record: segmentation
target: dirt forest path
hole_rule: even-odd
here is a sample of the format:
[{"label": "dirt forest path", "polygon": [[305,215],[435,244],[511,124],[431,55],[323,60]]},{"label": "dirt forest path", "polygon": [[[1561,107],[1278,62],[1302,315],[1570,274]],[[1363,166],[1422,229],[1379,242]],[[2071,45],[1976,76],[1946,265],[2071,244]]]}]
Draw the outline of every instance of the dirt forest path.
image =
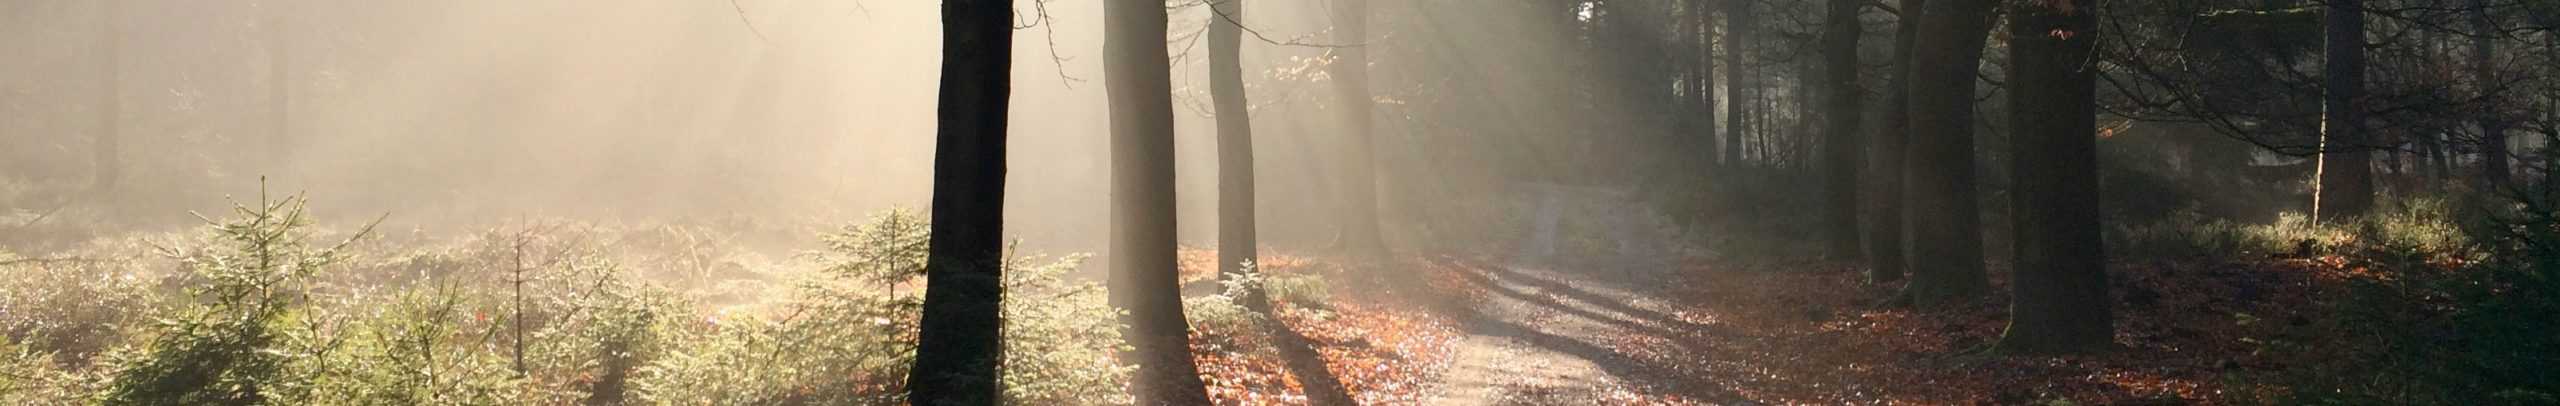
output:
[{"label": "dirt forest path", "polygon": [[1504,263],[1481,266],[1464,276],[1485,292],[1476,302],[1450,310],[1466,332],[1455,351],[1454,362],[1425,405],[1535,405],[1644,403],[1645,393],[1679,392],[1707,398],[1724,397],[1665,387],[1659,363],[1629,357],[1615,343],[1684,339],[1706,332],[1666,314],[1668,307],[1656,295],[1671,269],[1666,221],[1626,199],[1622,192],[1546,186],[1529,206],[1524,242]]}]

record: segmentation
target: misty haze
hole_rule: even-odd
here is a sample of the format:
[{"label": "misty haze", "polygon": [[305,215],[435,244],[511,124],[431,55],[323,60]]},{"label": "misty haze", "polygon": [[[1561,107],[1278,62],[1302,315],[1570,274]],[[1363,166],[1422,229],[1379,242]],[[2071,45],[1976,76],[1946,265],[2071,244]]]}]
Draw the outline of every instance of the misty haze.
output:
[{"label": "misty haze", "polygon": [[2560,186],[2560,1],[2498,0],[0,0],[0,405],[993,405],[2560,404]]}]

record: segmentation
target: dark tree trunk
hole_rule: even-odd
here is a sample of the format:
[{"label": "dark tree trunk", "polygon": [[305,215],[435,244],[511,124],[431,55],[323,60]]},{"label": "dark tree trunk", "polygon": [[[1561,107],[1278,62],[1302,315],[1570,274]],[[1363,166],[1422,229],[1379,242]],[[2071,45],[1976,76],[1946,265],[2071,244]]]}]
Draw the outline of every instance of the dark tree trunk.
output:
[{"label": "dark tree trunk", "polygon": [[2476,31],[2473,41],[2473,66],[2483,100],[2478,124],[2481,130],[2481,150],[2484,156],[2482,169],[2485,182],[2493,191],[2511,186],[2510,149],[2507,140],[2508,125],[2501,109],[2505,95],[2494,94],[2501,83],[2494,62],[2496,49],[2495,40],[2501,33],[2487,0],[2470,0],[2469,5]]},{"label": "dark tree trunk", "polygon": [[1708,140],[1708,150],[1704,154],[1711,166],[1718,166],[1725,150],[1715,137],[1715,10],[1708,0],[1691,0],[1690,18],[1697,21],[1697,104],[1697,134],[1704,140]]},{"label": "dark tree trunk", "polygon": [[1004,0],[945,0],[943,4],[944,44],[937,122],[934,192],[931,202],[927,288],[921,316],[916,363],[908,380],[912,403],[919,405],[986,405],[999,403],[1003,391],[999,374],[1003,356],[1001,329],[1003,250],[1002,231],[1012,43],[1012,3]]},{"label": "dark tree trunk", "polygon": [[1825,80],[1828,92],[1823,148],[1825,154],[1828,221],[1832,254],[1835,258],[1852,259],[1860,256],[1858,213],[1860,149],[1859,137],[1863,91],[1859,82],[1858,44],[1863,31],[1858,15],[1865,2],[1860,0],[1830,0],[1825,33]]},{"label": "dark tree trunk", "polygon": [[1914,42],[1926,0],[1902,0],[1897,24],[1893,64],[1890,72],[1881,127],[1875,131],[1869,143],[1869,167],[1871,175],[1863,178],[1869,182],[1868,217],[1866,236],[1869,281],[1882,283],[1902,280],[1904,275],[1904,203],[1906,199],[1903,185],[1905,149],[1908,128],[1909,80]]},{"label": "dark tree trunk", "polygon": [[2364,78],[2364,33],[2361,0],[2328,0],[2324,20],[2324,83],[2322,137],[2322,150],[2316,172],[2317,179],[2313,209],[2314,218],[2324,222],[2362,216],[2371,206],[2374,198],[2370,151],[2362,123],[2363,115],[2358,101],[2361,97]]},{"label": "dark tree trunk", "polygon": [[1109,291],[1112,304],[1122,310],[1123,338],[1133,347],[1123,357],[1139,368],[1131,383],[1132,393],[1141,405],[1208,405],[1206,390],[1188,346],[1188,326],[1181,303],[1177,268],[1174,180],[1174,137],[1169,58],[1166,47],[1167,15],[1161,0],[1109,0],[1104,3],[1105,45],[1105,76],[1111,132],[1111,226]]},{"label": "dark tree trunk", "polygon": [[2098,190],[2094,44],[2098,37],[2093,0],[2060,0],[2052,2],[2014,2],[2010,14],[2010,109],[2014,246],[2011,321],[1997,347],[2000,352],[2065,353],[2102,349],[2112,343],[2113,331],[2100,221],[2100,194]]},{"label": "dark tree trunk", "polygon": [[1749,96],[1753,83],[1750,79],[1746,57],[1750,50],[1751,41],[1749,37],[1755,23],[1752,18],[1752,0],[1727,0],[1726,23],[1723,48],[1726,79],[1726,116],[1724,161],[1729,165],[1742,166],[1744,157],[1742,153],[1743,142],[1748,133],[1752,107],[1756,104]]},{"label": "dark tree trunk", "polygon": [[[2542,101],[2542,108],[2530,109],[2521,113],[2519,118],[2528,123],[2540,122],[2526,130],[2542,133],[2541,144],[2534,158],[2542,161],[2541,172],[2541,186],[2546,193],[2560,194],[2560,109],[2551,106],[2560,106],[2560,87],[2545,87],[2542,94],[2520,94],[2516,98],[2520,104],[2532,106],[2535,99]],[[2528,10],[2523,17],[2527,23],[2545,26],[2560,25],[2560,18],[2554,18],[2557,13],[2533,12]],[[2560,60],[2560,41],[2543,41],[2542,61]],[[2534,176],[2532,164],[2528,160],[2521,169]],[[2530,48],[2519,51],[2531,52]]]},{"label": "dark tree trunk", "polygon": [[[1826,165],[1817,155],[1818,144],[1815,132],[1822,124],[1814,117],[1829,104],[1829,85],[1824,77],[1823,61],[1817,58],[1798,58],[1795,86],[1788,94],[1788,101],[1793,105],[1786,117],[1791,121],[1787,133],[1776,133],[1777,126],[1771,124],[1773,139],[1783,138],[1781,167],[1814,171]],[[1855,236],[1853,230],[1846,245],[1849,252],[1844,258],[1855,258]],[[1780,116],[1777,108],[1773,107],[1768,114],[1772,123]],[[1855,228],[1855,219],[1852,215],[1848,221],[1851,229]],[[1847,205],[1854,214],[1854,201]]]},{"label": "dark tree trunk", "polygon": [[1715,126],[1718,124],[1715,69],[1713,8],[1708,0],[1690,0],[1690,20],[1694,26],[1694,31],[1688,35],[1695,41],[1695,57],[1692,62],[1695,83],[1693,97],[1697,105],[1692,111],[1696,114],[1697,131],[1693,134],[1703,141],[1702,157],[1711,166],[1717,165],[1722,154]]},{"label": "dark tree trunk", "polygon": [[1216,118],[1219,177],[1219,255],[1221,276],[1243,272],[1245,263],[1257,262],[1255,179],[1251,121],[1247,96],[1241,71],[1240,54],[1244,0],[1216,0],[1207,27],[1211,89]]},{"label": "dark tree trunk", "polygon": [[99,45],[99,72],[102,76],[101,106],[97,113],[98,126],[93,141],[94,153],[93,190],[103,195],[112,193],[121,177],[120,148],[121,94],[121,7],[122,0],[104,0],[102,5],[100,26],[102,32]]},{"label": "dark tree trunk", "polygon": [[1337,0],[1333,7],[1335,27],[1334,41],[1346,46],[1332,49],[1339,57],[1330,67],[1329,72],[1336,85],[1337,103],[1341,109],[1344,138],[1340,158],[1342,162],[1342,204],[1338,243],[1350,256],[1367,259],[1382,259],[1387,253],[1380,230],[1374,151],[1372,104],[1367,70],[1369,48],[1367,32],[1368,0]]},{"label": "dark tree trunk", "polygon": [[1983,263],[1982,240],[1974,170],[1974,100],[1978,69],[1994,8],[1992,0],[1931,0],[1918,28],[1909,82],[1909,142],[1907,146],[1906,196],[1907,268],[1913,277],[1903,293],[1910,302],[1925,306],[1975,298],[1989,289]]}]

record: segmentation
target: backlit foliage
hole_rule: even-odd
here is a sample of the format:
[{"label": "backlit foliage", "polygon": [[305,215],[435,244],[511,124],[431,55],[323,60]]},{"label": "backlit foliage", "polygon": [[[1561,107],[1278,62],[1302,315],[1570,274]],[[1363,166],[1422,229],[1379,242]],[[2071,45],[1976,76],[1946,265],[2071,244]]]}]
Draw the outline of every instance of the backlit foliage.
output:
[{"label": "backlit foliage", "polygon": [[298,364],[322,353],[331,342],[314,334],[321,324],[308,312],[312,276],[342,259],[340,247],[314,248],[306,244],[303,227],[308,224],[303,199],[296,197],[277,202],[259,201],[256,206],[234,206],[235,219],[210,222],[218,245],[184,253],[182,261],[198,284],[185,290],[190,301],[156,322],[156,332],[143,347],[111,357],[115,370],[101,401],[107,404],[258,404],[296,398],[308,393],[311,376],[296,373],[308,368]]},{"label": "backlit foliage", "polygon": [[[228,220],[215,221],[203,238],[99,246],[97,250],[154,248],[180,266],[175,273],[148,268],[148,258],[107,261],[1,256],[0,272],[39,288],[1,290],[0,403],[415,405],[595,404],[898,404],[914,350],[927,227],[917,213],[891,212],[826,235],[801,271],[760,261],[705,229],[679,226],[620,228],[523,225],[515,232],[494,231],[449,243],[406,234],[365,239],[365,229],[332,246],[308,245],[315,230],[300,198],[240,206]],[[1129,370],[1111,357],[1120,345],[1115,317],[1099,286],[1066,277],[1084,257],[1012,256],[1007,263],[1007,401],[1017,404],[1127,404],[1122,388]],[[660,247],[637,253],[609,249],[612,242]]]},{"label": "backlit foliage", "polygon": [[[676,404],[895,404],[905,397],[903,382],[915,351],[914,326],[921,310],[927,227],[918,214],[893,211],[864,224],[824,236],[827,250],[810,255],[825,268],[792,288],[796,298],[768,314],[714,315],[694,331],[698,341],[650,368],[640,388],[650,402]],[[1005,380],[1008,401],[1019,404],[1125,404],[1120,387],[1130,369],[1116,364],[1110,355],[1118,340],[1114,317],[1099,286],[1062,279],[1082,257],[1047,259],[1016,256],[1006,262]]]}]

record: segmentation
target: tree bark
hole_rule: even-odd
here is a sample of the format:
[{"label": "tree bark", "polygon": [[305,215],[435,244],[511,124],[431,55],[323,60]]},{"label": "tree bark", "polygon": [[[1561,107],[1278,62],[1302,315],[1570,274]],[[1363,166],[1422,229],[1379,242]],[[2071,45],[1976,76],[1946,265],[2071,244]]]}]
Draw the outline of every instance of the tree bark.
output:
[{"label": "tree bark", "polygon": [[2425,178],[2431,182],[2445,178],[2449,172],[2443,136],[2434,132],[2421,132],[2415,136],[2419,146],[2420,166],[2418,172],[2423,174]]},{"label": "tree bark", "polygon": [[1109,102],[1112,151],[1110,273],[1109,287],[1111,303],[1122,311],[1123,337],[1134,348],[1123,356],[1139,368],[1131,383],[1132,393],[1141,405],[1208,405],[1205,387],[1188,346],[1188,324],[1181,305],[1176,254],[1174,135],[1169,58],[1165,44],[1168,18],[1162,1],[1155,0],[1109,0],[1104,3],[1105,35],[1105,79]]},{"label": "tree bark", "polygon": [[[1827,164],[1817,148],[1822,147],[1814,131],[1823,124],[1815,116],[1828,107],[1830,87],[1825,78],[1826,71],[1820,58],[1797,58],[1795,87],[1788,92],[1786,99],[1792,106],[1783,117],[1773,100],[1773,107],[1766,113],[1773,124],[1781,117],[1791,120],[1785,133],[1779,133],[1777,125],[1770,125],[1773,140],[1777,140],[1778,159],[1773,159],[1777,167],[1813,171],[1821,171]],[[1855,258],[1855,241],[1853,232],[1847,246],[1851,252],[1842,258]],[[1854,216],[1850,216],[1850,225],[1854,230]],[[1854,202],[1850,202],[1850,212],[1854,213]],[[1815,172],[1817,176],[1829,176],[1820,172]],[[1815,46],[1822,47],[1818,37]],[[1822,193],[1831,193],[1826,186]],[[1854,177],[1854,168],[1850,174]]]},{"label": "tree bark", "polygon": [[2358,103],[2362,96],[2364,77],[2364,39],[2361,0],[2328,0],[2324,19],[2324,78],[2322,146],[2317,168],[2313,215],[2319,221],[2334,221],[2360,216],[2368,211],[2374,199],[2370,152],[2362,122],[2363,116]]},{"label": "tree bark", "polygon": [[1715,68],[1713,8],[1708,0],[1690,0],[1690,20],[1694,26],[1694,31],[1688,35],[1695,41],[1695,57],[1692,61],[1694,84],[1693,100],[1697,104],[1694,110],[1698,115],[1696,121],[1698,127],[1695,133],[1703,142],[1702,156],[1709,166],[1717,166],[1721,153],[1716,127],[1718,123]]},{"label": "tree bark", "polygon": [[2098,189],[2094,46],[2098,36],[2093,0],[2012,2],[2010,30],[2010,109],[2014,246],[2011,321],[1996,348],[2003,352],[2034,353],[2068,353],[2103,349],[2113,342],[2113,330],[2100,221],[2100,194]]},{"label": "tree bark", "polygon": [[1750,49],[1750,34],[1754,29],[1751,4],[1753,0],[1727,0],[1726,23],[1723,48],[1726,79],[1726,115],[1724,160],[1728,165],[1741,166],[1745,157],[1742,153],[1743,141],[1749,132],[1749,119],[1754,103],[1749,94],[1753,87],[1745,57]]},{"label": "tree bark", "polygon": [[1904,157],[1908,134],[1909,80],[1914,42],[1926,0],[1902,0],[1897,23],[1893,63],[1888,81],[1881,128],[1877,129],[1869,142],[1869,190],[1866,241],[1869,281],[1880,283],[1903,280],[1905,270],[1903,222],[1906,197],[1902,180],[1905,172]]},{"label": "tree bark", "polygon": [[1992,0],[1936,0],[1928,3],[1917,33],[1909,83],[1909,141],[1906,152],[1907,268],[1913,277],[1903,293],[1912,304],[1927,306],[1978,297],[1989,289],[1984,269],[1973,154],[1974,100],[1978,69],[1994,8]]},{"label": "tree bark", "polygon": [[2494,62],[2496,47],[2495,38],[2502,34],[2486,0],[2470,0],[2469,5],[2476,32],[2473,38],[2473,66],[2483,106],[2480,113],[2478,124],[2482,132],[2481,149],[2483,156],[2483,180],[2490,189],[2497,190],[2511,186],[2510,149],[2507,140],[2508,125],[2501,109],[2503,96],[2494,89],[2501,84]]},{"label": "tree bark", "polygon": [[1858,215],[1860,148],[1857,138],[1860,130],[1863,92],[1859,79],[1858,45],[1863,31],[1858,16],[1866,1],[1859,0],[1830,0],[1825,33],[1825,81],[1828,87],[1827,112],[1823,150],[1825,154],[1828,221],[1832,255],[1839,259],[1855,259],[1861,255]]},{"label": "tree bark", "polygon": [[1003,250],[1002,231],[1012,45],[1012,3],[1004,0],[945,0],[942,7],[944,47],[937,120],[934,193],[931,202],[927,287],[920,325],[916,363],[909,378],[910,400],[916,405],[983,405],[1000,403],[1003,391],[1000,374],[1004,348],[1001,337]]},{"label": "tree bark", "polygon": [[1221,276],[1243,272],[1245,263],[1256,262],[1257,250],[1254,158],[1249,104],[1241,71],[1240,55],[1244,0],[1214,0],[1207,31],[1211,85],[1210,89],[1216,117],[1216,135],[1219,169],[1219,255]]},{"label": "tree bark", "polygon": [[1374,122],[1368,75],[1367,23],[1369,0],[1337,0],[1333,6],[1335,28],[1334,41],[1343,46],[1332,49],[1338,57],[1328,68],[1336,87],[1338,104],[1341,109],[1344,138],[1341,151],[1343,181],[1338,183],[1342,190],[1341,224],[1337,241],[1349,256],[1366,259],[1381,259],[1387,255],[1380,229],[1375,151],[1372,131]]},{"label": "tree bark", "polygon": [[1708,20],[1708,0],[1683,0],[1671,14],[1674,23],[1669,25],[1676,39],[1672,43],[1678,50],[1672,53],[1679,83],[1674,117],[1676,127],[1672,135],[1691,151],[1702,152],[1709,167],[1719,154],[1715,131],[1712,67],[1713,53],[1710,39],[1712,22]]}]

